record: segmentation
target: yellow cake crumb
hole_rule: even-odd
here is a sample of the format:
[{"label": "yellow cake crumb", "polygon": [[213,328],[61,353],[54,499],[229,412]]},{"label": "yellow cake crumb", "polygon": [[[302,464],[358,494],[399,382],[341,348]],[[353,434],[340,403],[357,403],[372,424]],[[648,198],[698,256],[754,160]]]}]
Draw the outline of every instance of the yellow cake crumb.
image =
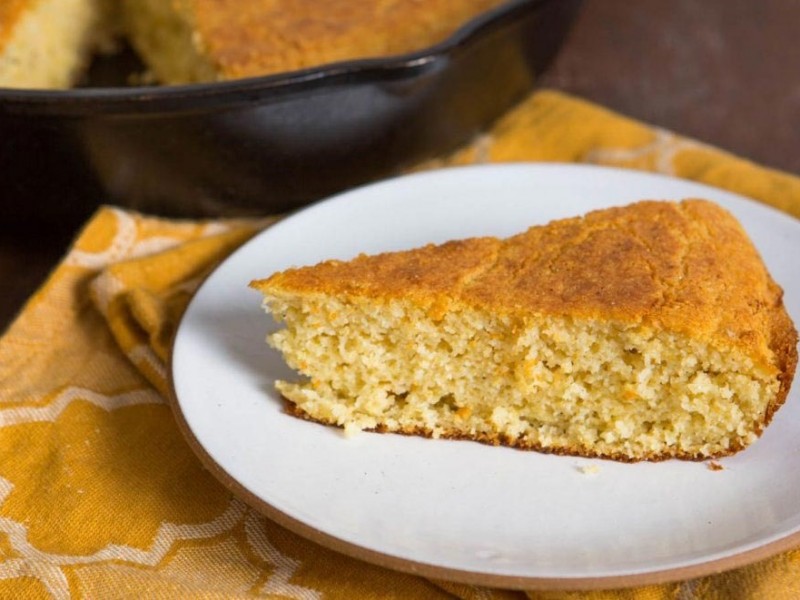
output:
[{"label": "yellow cake crumb", "polygon": [[350,439],[354,438],[362,432],[362,428],[355,423],[351,422],[347,423],[343,426],[343,434],[345,438]]},{"label": "yellow cake crumb", "polygon": [[65,88],[74,85],[79,79],[93,51],[108,48],[117,30],[116,0],[0,0],[0,88]]}]

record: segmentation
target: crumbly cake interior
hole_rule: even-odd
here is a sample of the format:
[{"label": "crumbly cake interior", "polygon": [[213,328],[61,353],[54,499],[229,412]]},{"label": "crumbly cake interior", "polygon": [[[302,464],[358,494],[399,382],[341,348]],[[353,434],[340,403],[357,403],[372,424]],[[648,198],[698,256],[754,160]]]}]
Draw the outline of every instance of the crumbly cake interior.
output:
[{"label": "crumbly cake interior", "polygon": [[113,0],[1,0],[4,5],[0,7],[0,87],[19,88],[64,88],[74,85],[79,78],[94,50],[107,48],[115,28]]},{"label": "crumbly cake interior", "polygon": [[187,2],[170,2],[163,0],[124,0],[124,16],[125,26],[130,42],[142,58],[158,81],[165,84],[182,84],[214,81],[219,78],[215,66],[202,54],[201,41],[194,28],[193,13],[189,10]]},{"label": "crumbly cake interior", "polygon": [[773,371],[757,365],[742,352],[728,349],[723,353],[708,344],[678,334],[627,324],[549,316],[534,318],[498,315],[468,307],[449,310],[439,321],[428,311],[397,299],[381,303],[323,295],[272,294],[266,294],[265,306],[286,327],[271,336],[269,342],[283,353],[288,364],[305,376],[301,383],[278,382],[277,387],[303,417],[352,429],[366,429],[474,439],[545,451],[633,460],[675,457],[697,459],[728,454],[750,444],[761,432],[764,418],[780,387]]}]

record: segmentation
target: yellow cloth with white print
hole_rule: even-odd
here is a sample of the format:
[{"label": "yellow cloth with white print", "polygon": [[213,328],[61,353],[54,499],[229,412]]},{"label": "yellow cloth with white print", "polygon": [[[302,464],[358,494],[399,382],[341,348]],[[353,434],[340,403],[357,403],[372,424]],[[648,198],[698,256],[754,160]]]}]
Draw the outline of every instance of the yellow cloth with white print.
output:
[{"label": "yellow cloth with white print", "polygon": [[[44,286],[32,298],[0,342],[0,598],[235,598],[264,597],[305,599],[418,598],[512,599],[655,599],[800,598],[800,550],[731,572],[685,582],[627,590],[586,593],[501,591],[428,580],[365,564],[315,545],[265,519],[232,496],[203,469],[182,438],[165,403],[167,362],[171,335],[195,287],[218,262],[270,221],[177,222],[146,217],[114,208],[102,208],[88,224]],[[605,164],[666,173],[715,185],[760,200],[800,217],[800,179],[752,164],[710,147],[627,119],[582,101],[548,91],[535,93],[468,147],[422,167],[497,161],[554,161]]]}]

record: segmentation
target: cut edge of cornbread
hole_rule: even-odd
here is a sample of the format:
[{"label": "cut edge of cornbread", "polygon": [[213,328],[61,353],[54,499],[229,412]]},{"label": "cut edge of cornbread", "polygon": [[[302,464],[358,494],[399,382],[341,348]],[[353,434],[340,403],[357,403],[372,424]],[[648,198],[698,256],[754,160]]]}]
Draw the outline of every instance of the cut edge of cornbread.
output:
[{"label": "cut edge of cornbread", "polygon": [[157,80],[162,83],[175,85],[216,81],[222,78],[218,69],[203,51],[201,38],[194,26],[194,15],[190,3],[183,0],[123,0],[125,29],[131,44],[143,59]]},{"label": "cut edge of cornbread", "polygon": [[615,323],[548,317],[521,319],[452,307],[439,323],[420,308],[396,300],[384,306],[334,298],[301,299],[271,296],[266,299],[271,312],[284,318],[289,327],[270,336],[270,343],[283,353],[289,365],[307,377],[302,383],[277,382],[277,389],[290,401],[294,414],[354,431],[363,429],[451,438],[462,438],[556,453],[631,460],[675,458],[702,459],[731,454],[749,445],[759,436],[787,394],[774,370],[756,365],[745,353],[720,350],[677,334]]},{"label": "cut edge of cornbread", "polygon": [[32,0],[15,4],[13,10],[9,4],[7,20],[2,26],[7,29],[0,36],[0,87],[18,88],[62,89],[70,87],[77,83],[90,59],[92,52],[109,49],[117,30],[115,5],[112,0]]},{"label": "cut edge of cornbread", "polygon": [[[701,460],[736,453],[757,439],[786,399],[797,362],[797,334],[782,302],[782,290],[772,281],[735,219],[720,209],[697,203],[671,207],[642,206],[590,214],[585,222],[562,221],[495,244],[488,239],[467,240],[447,251],[447,245],[296,269],[250,284],[264,294],[264,308],[286,326],[267,339],[302,376],[301,381],[275,383],[293,415],[355,431],[362,429],[471,440],[555,453],[631,461],[675,458]],[[668,304],[687,303],[670,317],[650,308],[640,314],[620,296],[621,312],[605,298],[597,311],[590,297],[596,289],[584,288],[569,311],[559,313],[544,301],[542,310],[514,307],[514,295],[492,278],[493,269],[520,274],[528,257],[513,254],[532,240],[542,242],[550,234],[580,241],[598,232],[592,250],[632,262],[643,247],[665,243],[666,232],[700,239],[675,252],[687,265],[667,259],[660,266],[650,255],[642,263],[644,278],[648,269],[674,273],[677,286],[712,280],[702,300],[692,291],[654,289],[652,297]],[[639,212],[668,224],[623,256],[618,247],[605,248],[617,228],[634,226]],[[435,255],[448,260],[453,270],[468,273],[444,304],[436,304],[444,289],[429,290],[446,275],[430,262]],[[714,312],[725,310],[725,293],[742,294],[732,309],[752,312],[725,321],[721,335],[701,322]],[[615,282],[612,274],[597,281],[611,280],[610,298],[619,292],[635,294],[636,272],[629,272]],[[580,276],[585,270],[579,262],[564,266],[564,277]],[[473,252],[480,267],[472,271],[457,259]],[[480,301],[481,289],[499,289],[500,300]],[[565,280],[538,273],[545,285],[556,288]],[[719,244],[719,256],[708,256],[704,241]],[[409,292],[386,291],[394,280]],[[560,264],[546,262],[548,270],[558,272]],[[416,287],[431,271],[436,277]],[[645,294],[639,304],[647,307],[651,297]],[[740,284],[751,281],[752,294]],[[709,305],[719,295],[719,305]],[[590,266],[596,257],[585,257]]]}]

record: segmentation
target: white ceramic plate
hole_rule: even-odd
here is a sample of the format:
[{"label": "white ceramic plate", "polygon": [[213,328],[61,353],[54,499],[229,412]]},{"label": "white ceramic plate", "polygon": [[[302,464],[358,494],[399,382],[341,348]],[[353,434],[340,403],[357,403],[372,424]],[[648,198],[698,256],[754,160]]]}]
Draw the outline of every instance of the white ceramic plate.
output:
[{"label": "white ceramic plate", "polygon": [[[769,208],[718,189],[666,177],[616,169],[556,164],[463,167],[421,174],[364,187],[307,208],[273,226],[241,248],[207,279],[187,310],[176,337],[172,367],[176,414],[190,442],[209,468],[231,489],[289,528],[340,551],[390,567],[449,579],[514,587],[607,587],[679,579],[745,564],[800,543],[800,401],[797,384],[761,440],[746,451],[721,461],[725,470],[714,472],[703,463],[673,461],[634,464],[547,455],[473,443],[365,433],[346,440],[339,430],[286,416],[272,382],[293,375],[263,340],[273,325],[260,308],[260,295],[246,286],[251,280],[293,266],[479,235],[507,236],[552,219],[642,199],[711,198],[731,210],[744,224],[776,280],[785,288],[787,308],[797,322],[800,312],[800,222]],[[589,464],[600,469],[595,475],[582,471]]]}]

